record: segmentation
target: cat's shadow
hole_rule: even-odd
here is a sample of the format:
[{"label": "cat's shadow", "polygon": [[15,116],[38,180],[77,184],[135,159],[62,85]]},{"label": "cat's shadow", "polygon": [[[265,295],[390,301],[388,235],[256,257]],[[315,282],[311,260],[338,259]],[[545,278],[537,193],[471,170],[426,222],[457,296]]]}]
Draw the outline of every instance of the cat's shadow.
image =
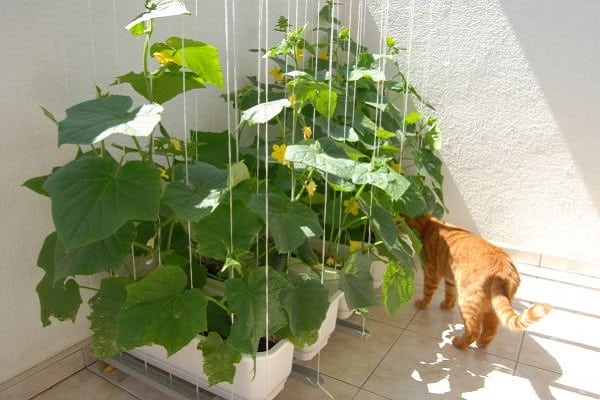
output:
[{"label": "cat's shadow", "polygon": [[[532,374],[530,366],[528,373],[515,372],[516,362],[509,359],[494,355],[496,349],[491,344],[489,352],[473,348],[462,350],[455,348],[451,343],[451,337],[462,333],[462,324],[448,324],[448,329],[443,331],[441,342],[428,353],[422,353],[420,361],[414,365],[414,370],[411,376],[412,380],[424,386],[423,392],[427,394],[427,398],[460,399],[490,399],[498,397],[498,393],[503,393],[503,398],[512,394],[517,398],[532,398],[532,388],[537,398],[545,400],[556,400],[550,390],[555,380],[555,374]],[[551,364],[554,371],[561,371],[559,364],[547,351],[533,340],[529,340],[528,350]],[[516,340],[518,346],[520,341]]]}]

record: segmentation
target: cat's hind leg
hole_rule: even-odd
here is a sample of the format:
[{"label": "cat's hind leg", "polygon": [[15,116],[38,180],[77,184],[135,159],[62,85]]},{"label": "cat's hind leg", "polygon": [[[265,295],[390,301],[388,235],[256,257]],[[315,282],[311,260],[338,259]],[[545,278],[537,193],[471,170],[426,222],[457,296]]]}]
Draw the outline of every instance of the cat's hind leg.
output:
[{"label": "cat's hind leg", "polygon": [[479,338],[476,343],[478,348],[483,348],[487,347],[496,336],[498,332],[500,321],[493,310],[485,314],[482,323],[482,332]]},{"label": "cat's hind leg", "polygon": [[437,289],[439,282],[439,277],[435,276],[429,276],[426,272],[424,279],[423,297],[420,299],[415,301],[416,308],[421,309],[425,309],[430,303],[433,295]]},{"label": "cat's hind leg", "polygon": [[480,312],[481,304],[481,299],[477,297],[471,297],[465,298],[459,296],[458,301],[460,310],[464,323],[464,333],[460,336],[454,337],[452,341],[453,345],[461,349],[467,348],[470,344],[479,339],[481,332],[481,328],[482,316]]},{"label": "cat's hind leg", "polygon": [[440,308],[445,310],[449,310],[453,308],[455,304],[457,296],[456,284],[452,281],[447,278],[445,280],[445,298],[440,304]]}]

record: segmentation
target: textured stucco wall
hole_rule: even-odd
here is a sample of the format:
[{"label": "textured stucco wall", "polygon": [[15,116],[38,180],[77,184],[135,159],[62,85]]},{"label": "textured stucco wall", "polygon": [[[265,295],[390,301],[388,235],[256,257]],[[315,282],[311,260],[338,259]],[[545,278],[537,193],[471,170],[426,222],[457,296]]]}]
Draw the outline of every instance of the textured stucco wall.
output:
[{"label": "textured stucco wall", "polygon": [[[0,208],[1,261],[0,274],[0,383],[90,335],[86,309],[81,309],[75,324],[54,322],[50,327],[42,328],[39,316],[39,304],[35,288],[43,274],[36,266],[36,259],[44,237],[52,231],[49,201],[19,186],[28,178],[48,173],[52,167],[71,159],[74,150],[69,145],[57,150],[56,128],[40,113],[40,104],[54,112],[58,119],[64,118],[64,108],[94,97],[94,83],[114,93],[130,94],[140,103],[140,97],[131,93],[127,87],[108,87],[116,76],[141,69],[142,39],[133,38],[123,27],[142,10],[143,1],[115,1],[55,0],[43,4],[33,0],[4,3],[0,33],[9,54],[2,64],[0,84],[0,133],[2,140],[0,151],[0,177],[2,184]],[[224,62],[225,47],[224,22],[224,2],[190,1],[185,2],[194,15],[195,3],[200,7],[196,16],[157,21],[154,40],[164,40],[170,35],[192,37],[218,46]],[[237,2],[236,38],[239,76],[243,77],[256,69],[256,55],[245,50],[258,47],[258,2]],[[225,128],[225,105],[218,90],[208,89],[187,96],[187,129],[221,130]],[[175,127],[170,133],[183,136],[183,102],[181,97],[170,102],[164,117],[167,126]],[[286,15],[287,2],[274,3],[269,18],[269,26],[273,26],[279,15]]]},{"label": "textured stucco wall", "polygon": [[[600,2],[588,0],[542,0],[528,1],[490,0],[454,1],[366,0],[372,19],[366,22],[379,27],[365,40],[369,41],[386,30],[402,46],[410,47],[410,79],[436,106],[444,135],[442,155],[447,166],[446,189],[450,220],[474,230],[491,240],[531,251],[600,263],[600,159],[597,154],[600,143],[600,74],[600,24]],[[401,60],[407,67],[409,57],[405,53]],[[389,17],[384,13],[389,3]]]}]

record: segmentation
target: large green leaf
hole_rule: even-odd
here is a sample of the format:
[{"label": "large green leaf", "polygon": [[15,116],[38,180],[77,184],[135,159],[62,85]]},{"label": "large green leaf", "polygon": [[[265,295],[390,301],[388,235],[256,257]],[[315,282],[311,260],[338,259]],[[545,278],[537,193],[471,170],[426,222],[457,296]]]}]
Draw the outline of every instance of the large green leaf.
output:
[{"label": "large green leaf", "polygon": [[210,386],[223,382],[233,383],[236,368],[235,365],[241,361],[242,355],[240,351],[235,349],[221,338],[216,332],[210,332],[206,338],[199,343],[198,348],[202,350],[203,358],[203,369],[208,378],[208,382]]},{"label": "large green leaf", "polygon": [[311,208],[300,202],[292,201],[287,197],[276,193],[269,193],[268,195],[262,194],[254,194],[249,204],[250,208],[256,213],[262,217],[265,223],[267,219],[266,202],[268,198],[268,223],[269,232],[273,239],[276,247],[278,251],[283,253],[297,249],[307,238],[323,235],[323,230],[315,213]]},{"label": "large green leaf", "polygon": [[375,200],[372,202],[370,197],[363,194],[359,199],[359,204],[363,212],[370,217],[371,227],[376,236],[382,241],[385,247],[394,258],[398,260],[402,265],[413,266],[412,249],[400,238],[400,233],[395,223],[393,214]]},{"label": "large green leaf", "polygon": [[364,254],[357,250],[345,261],[344,266],[339,276],[339,287],[344,293],[346,301],[350,309],[354,309],[372,306],[376,304],[376,301],[373,288],[373,281],[370,272],[370,267],[373,260],[369,253]]},{"label": "large green leaf", "polygon": [[381,82],[386,80],[385,73],[384,71],[377,69],[355,69],[351,71],[349,78],[348,76],[348,81],[355,81],[359,80],[363,78],[368,78],[376,82]]},{"label": "large green leaf", "polygon": [[251,125],[265,123],[269,121],[281,113],[282,110],[286,107],[292,106],[288,99],[280,99],[259,104],[248,109],[242,112],[241,120],[246,122]]},{"label": "large green leaf", "polygon": [[139,15],[126,26],[126,29],[130,30],[140,23],[152,20],[156,18],[166,17],[187,14],[191,14],[186,8],[184,2],[181,0],[147,0],[145,4],[147,10]]},{"label": "large green leaf", "polygon": [[118,322],[119,331],[118,344],[126,349],[154,343],[164,346],[170,356],[188,343],[200,332],[206,330],[207,324],[207,301],[200,289],[186,289],[187,281],[187,276],[179,266],[169,265],[164,265],[159,267],[143,279],[127,286],[127,298],[119,315]]},{"label": "large green leaf", "polygon": [[388,314],[393,315],[397,310],[408,302],[412,298],[414,290],[414,279],[411,269],[399,267],[393,262],[389,262],[387,266],[383,279],[383,283],[381,288],[381,292],[383,296],[383,302]]},{"label": "large green leaf", "polygon": [[205,162],[213,165],[223,169],[227,164],[228,156],[228,146],[229,136],[226,131],[224,132],[211,132],[191,131],[191,137],[196,147],[191,153],[197,161]]},{"label": "large green leaf", "polygon": [[82,301],[79,290],[78,284],[72,279],[65,281],[54,282],[54,261],[55,257],[54,252],[58,238],[56,233],[54,232],[45,239],[36,264],[45,271],[45,275],[36,287],[40,302],[40,315],[43,326],[49,325],[51,316],[61,321],[69,319],[74,321]]},{"label": "large green leaf", "polygon": [[[117,77],[113,85],[120,84],[129,83],[136,92],[148,100],[160,104],[165,103],[183,92],[205,87],[203,81],[197,74],[190,72],[184,73],[181,71],[174,71],[162,70],[157,73],[151,75],[152,95],[148,94],[147,80],[143,73],[138,73],[130,72],[127,74]],[[184,74],[185,76],[185,87],[184,84]]]},{"label": "large green leaf", "polygon": [[420,190],[422,184],[418,176],[412,176],[407,179],[412,183],[399,200],[395,204],[395,209],[401,213],[410,217],[413,218],[426,214],[429,206]]},{"label": "large green leaf", "polygon": [[399,200],[410,184],[404,177],[391,169],[386,165],[378,167],[374,167],[372,163],[355,161],[345,156],[340,156],[339,151],[344,151],[330,138],[322,138],[314,144],[308,145],[290,145],[286,147],[285,159],[297,164],[312,167],[324,173],[328,173],[343,179],[349,180],[356,185],[369,184],[380,188],[386,192],[392,200]]},{"label": "large green leaf", "polygon": [[293,286],[283,290],[280,295],[282,305],[288,316],[291,334],[295,337],[300,337],[306,335],[315,330],[319,329],[326,315],[329,304],[329,292],[321,283],[315,280],[306,279]]},{"label": "large green leaf", "polygon": [[59,145],[68,143],[73,144],[93,144],[105,139],[116,132],[131,136],[144,137],[149,136],[159,122],[163,107],[157,104],[147,104],[130,111],[133,101],[129,96],[110,95],[81,103],[66,109],[66,118],[58,123],[58,139]]},{"label": "large green leaf", "polygon": [[[429,177],[434,184],[435,188],[441,188],[443,183],[442,166],[441,161],[431,150],[424,148],[413,151],[414,160],[419,172],[422,176]],[[443,200],[443,199],[440,195],[440,199]]]},{"label": "large green leaf", "polygon": [[228,178],[228,172],[217,168],[209,164],[197,162],[188,167],[189,186],[181,182],[172,182],[168,185],[162,200],[176,213],[176,215],[181,219],[193,221],[197,221],[211,213],[220,203],[228,188],[227,180]]},{"label": "large green leaf", "polygon": [[127,255],[131,253],[131,245],[136,234],[133,224],[129,222],[124,225],[113,235],[99,241],[75,248],[69,250],[65,249],[59,239],[56,244],[55,257],[54,282],[56,282],[70,276],[81,275],[90,275],[99,272],[119,268]]},{"label": "large green leaf", "polygon": [[206,83],[210,83],[223,90],[223,79],[219,56],[217,47],[198,41],[190,39],[184,39],[177,37],[172,37],[166,40],[166,44],[176,50],[173,56],[178,62],[178,64],[185,66],[196,74],[199,79]]},{"label": "large green leaf", "polygon": [[102,280],[99,292],[88,301],[92,311],[88,318],[91,323],[91,329],[93,332],[92,352],[98,357],[102,359],[108,359],[118,354],[122,349],[118,342],[118,317],[127,296],[126,286],[129,282],[129,278],[106,278]]},{"label": "large green leaf", "polygon": [[234,255],[246,252],[250,249],[256,238],[256,236],[261,229],[262,225],[259,217],[252,213],[248,207],[241,201],[234,201],[230,213],[230,208],[228,204],[224,203],[219,206],[208,216],[192,224],[192,230],[197,243],[197,250],[200,255],[224,261],[228,255]]},{"label": "large green leaf", "polygon": [[111,236],[129,220],[154,220],[158,217],[160,190],[160,173],[154,165],[139,161],[130,161],[121,167],[112,159],[86,156],[69,163],[51,175],[43,186],[49,192],[52,202],[52,213],[55,226],[61,241],[67,249],[82,246]]},{"label": "large green leaf", "polygon": [[[229,308],[234,315],[234,320],[228,342],[231,346],[245,353],[255,355],[260,337],[264,336],[266,332],[267,305],[265,268],[261,267],[251,271],[248,277],[247,282],[240,278],[228,279],[225,284],[225,296],[228,302]],[[286,278],[275,270],[269,269],[269,285],[268,306],[269,332],[274,333],[288,323],[280,301],[280,292],[288,286]]]}]

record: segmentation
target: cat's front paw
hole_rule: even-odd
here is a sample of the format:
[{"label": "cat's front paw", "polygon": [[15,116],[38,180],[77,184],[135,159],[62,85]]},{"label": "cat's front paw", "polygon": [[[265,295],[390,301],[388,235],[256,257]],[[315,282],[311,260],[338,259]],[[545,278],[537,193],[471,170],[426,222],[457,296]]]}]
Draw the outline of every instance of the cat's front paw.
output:
[{"label": "cat's front paw", "polygon": [[426,309],[429,303],[430,302],[425,301],[424,299],[420,299],[415,301],[415,307],[418,309]]}]

